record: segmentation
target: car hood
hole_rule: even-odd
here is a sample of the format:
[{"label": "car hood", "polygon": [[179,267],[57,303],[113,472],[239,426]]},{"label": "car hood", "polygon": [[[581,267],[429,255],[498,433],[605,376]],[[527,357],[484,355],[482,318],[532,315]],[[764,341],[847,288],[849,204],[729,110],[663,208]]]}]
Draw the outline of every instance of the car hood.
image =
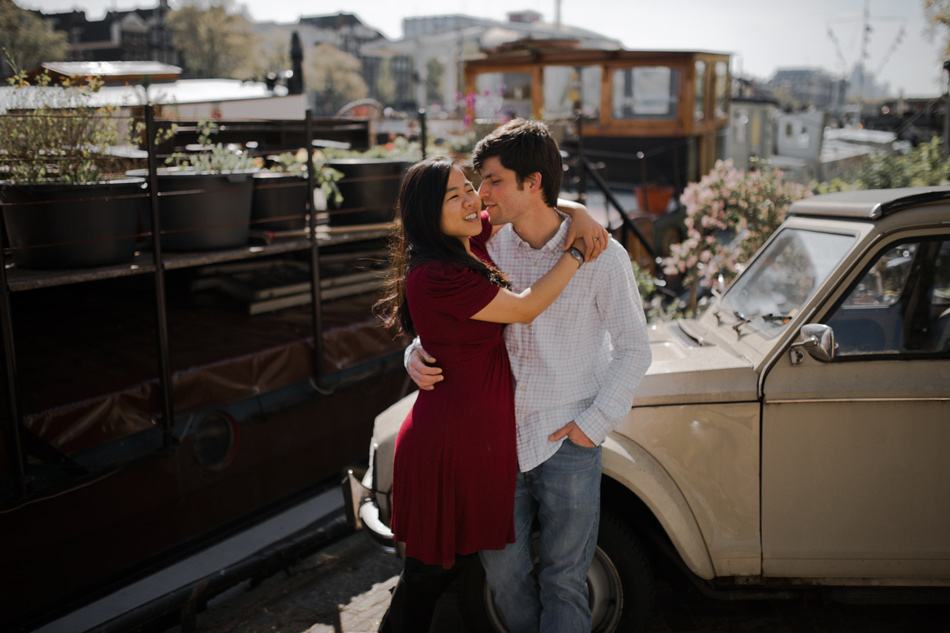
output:
[{"label": "car hood", "polygon": [[672,322],[651,324],[649,334],[653,361],[649,370],[635,393],[635,406],[648,406],[678,404],[753,401],[757,399],[758,375],[753,362],[739,353],[725,340],[719,338],[714,331],[704,330],[697,321],[682,320]]}]

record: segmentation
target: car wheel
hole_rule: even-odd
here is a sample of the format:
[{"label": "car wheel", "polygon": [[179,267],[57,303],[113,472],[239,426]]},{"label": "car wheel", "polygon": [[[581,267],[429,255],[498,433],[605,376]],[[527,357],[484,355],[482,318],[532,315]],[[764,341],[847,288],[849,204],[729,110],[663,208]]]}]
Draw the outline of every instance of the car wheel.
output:
[{"label": "car wheel", "polygon": [[[601,517],[598,543],[588,577],[588,592],[593,620],[591,633],[636,633],[647,629],[654,601],[655,591],[653,576],[646,553],[638,536],[627,523],[607,511]],[[503,618],[493,602],[480,562],[463,578],[459,590],[459,608],[468,633],[507,633]]]}]

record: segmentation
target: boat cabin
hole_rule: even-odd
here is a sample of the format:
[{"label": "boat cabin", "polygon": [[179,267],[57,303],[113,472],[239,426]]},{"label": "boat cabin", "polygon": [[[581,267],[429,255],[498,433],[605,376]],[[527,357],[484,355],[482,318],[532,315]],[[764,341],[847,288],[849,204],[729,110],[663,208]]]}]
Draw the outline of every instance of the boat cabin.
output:
[{"label": "boat cabin", "polygon": [[521,41],[490,51],[483,58],[466,60],[464,70],[470,117],[490,124],[514,117],[536,118],[554,124],[561,120],[568,123],[562,143],[567,150],[577,149],[577,137],[582,138],[584,155],[602,164],[605,178],[612,183],[659,183],[674,187],[677,192],[709,171],[717,159],[724,157],[730,95],[729,54],[693,51],[650,51],[582,49],[555,42]]}]

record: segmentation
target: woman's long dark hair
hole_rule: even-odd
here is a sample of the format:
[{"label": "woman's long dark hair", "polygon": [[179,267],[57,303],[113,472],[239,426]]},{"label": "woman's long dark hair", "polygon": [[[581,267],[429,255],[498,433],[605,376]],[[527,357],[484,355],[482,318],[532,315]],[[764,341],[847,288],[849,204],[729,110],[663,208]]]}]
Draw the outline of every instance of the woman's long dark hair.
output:
[{"label": "woman's long dark hair", "polygon": [[478,272],[497,285],[509,287],[507,280],[493,267],[470,255],[458,238],[445,235],[441,228],[441,213],[450,174],[455,165],[451,159],[444,157],[431,157],[411,166],[402,181],[397,204],[395,227],[390,239],[390,269],[384,296],[374,307],[387,326],[394,326],[403,332],[416,335],[406,298],[405,282],[408,272],[417,265],[431,261],[449,261]]}]

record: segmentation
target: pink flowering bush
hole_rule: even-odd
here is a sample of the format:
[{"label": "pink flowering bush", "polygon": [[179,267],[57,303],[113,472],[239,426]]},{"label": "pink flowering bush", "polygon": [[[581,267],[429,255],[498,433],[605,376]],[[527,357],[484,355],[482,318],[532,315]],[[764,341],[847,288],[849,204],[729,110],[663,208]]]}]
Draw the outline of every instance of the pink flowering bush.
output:
[{"label": "pink flowering bush", "polygon": [[687,185],[680,199],[686,208],[687,239],[670,247],[671,255],[662,261],[666,275],[680,275],[684,286],[691,289],[690,309],[694,311],[698,286],[711,287],[720,274],[727,282],[735,277],[766,240],[783,221],[791,203],[812,194],[804,185],[782,181],[782,172],[773,169],[766,163],[759,163],[748,171],[736,169],[731,160],[718,160],[712,171],[697,182]]}]

